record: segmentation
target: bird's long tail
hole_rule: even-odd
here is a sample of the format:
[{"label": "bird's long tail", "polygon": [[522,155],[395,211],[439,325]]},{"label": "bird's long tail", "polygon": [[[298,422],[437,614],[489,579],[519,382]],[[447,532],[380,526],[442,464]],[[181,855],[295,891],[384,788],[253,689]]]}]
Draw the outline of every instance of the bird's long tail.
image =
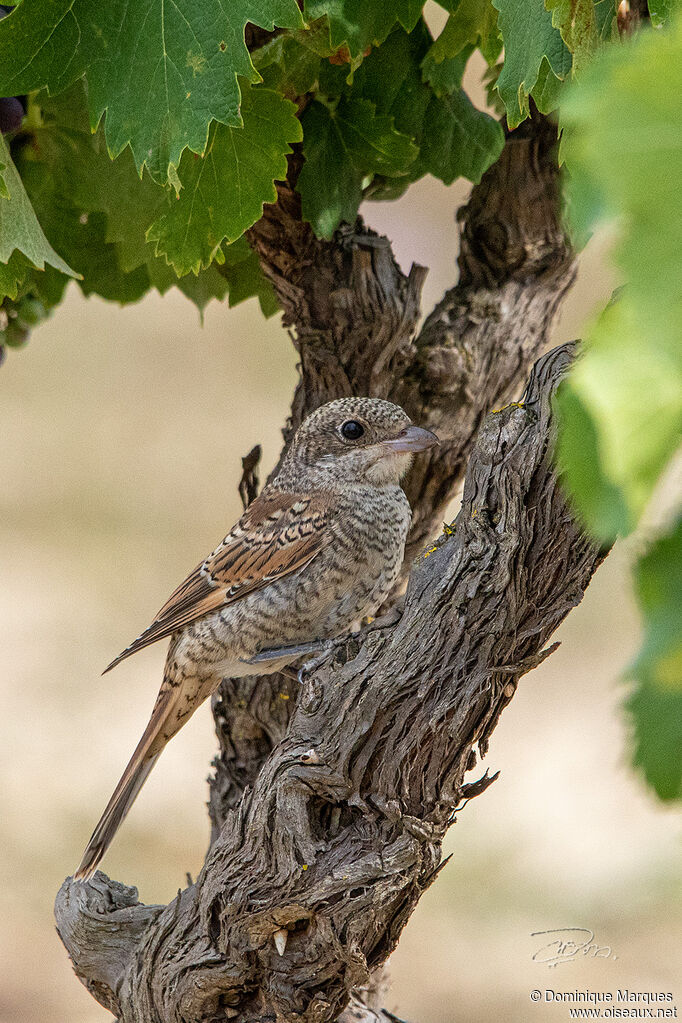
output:
[{"label": "bird's long tail", "polygon": [[167,741],[178,728],[176,705],[172,691],[162,689],[149,722],[89,841],[77,870],[73,876],[75,880],[86,881],[92,877],[98,865],[112,841],[119,827],[128,813]]}]

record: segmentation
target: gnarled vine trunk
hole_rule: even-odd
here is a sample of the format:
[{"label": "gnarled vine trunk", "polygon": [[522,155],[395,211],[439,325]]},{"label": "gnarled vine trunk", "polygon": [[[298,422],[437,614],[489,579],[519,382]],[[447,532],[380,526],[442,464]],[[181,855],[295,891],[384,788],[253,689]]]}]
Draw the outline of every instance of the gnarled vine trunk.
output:
[{"label": "gnarled vine trunk", "polygon": [[[417,331],[424,269],[401,274],[388,243],[358,222],[324,243],[301,219],[296,191],[296,157],[274,203],[250,232],[250,240],[278,294],[302,367],[284,442],[308,411],[334,396],[366,393],[393,399],[444,440],[439,450],[420,459],[405,484],[415,514],[405,566],[409,582],[404,604],[395,597],[392,617],[337,645],[334,656],[299,687],[281,675],[224,681],[213,703],[220,749],[211,786],[212,842],[201,875],[166,907],[140,905],[134,890],[98,874],[88,886],[65,881],[55,906],[59,931],[79,976],[98,1000],[127,1023],[297,1021],[388,1020],[381,1008],[380,971],[421,895],[438,874],[442,839],[463,801],[485,790],[491,777],[466,777],[485,754],[491,732],[523,673],[542,661],[550,635],[582,595],[602,555],[580,531],[562,494],[551,459],[553,432],[551,396],[576,349],[567,344],[536,361],[523,401],[512,404],[546,343],[554,316],[574,277],[574,260],[560,222],[555,128],[537,115],[507,138],[504,150],[461,212],[460,278]],[[461,481],[468,461],[462,507],[452,529],[425,551]]]}]

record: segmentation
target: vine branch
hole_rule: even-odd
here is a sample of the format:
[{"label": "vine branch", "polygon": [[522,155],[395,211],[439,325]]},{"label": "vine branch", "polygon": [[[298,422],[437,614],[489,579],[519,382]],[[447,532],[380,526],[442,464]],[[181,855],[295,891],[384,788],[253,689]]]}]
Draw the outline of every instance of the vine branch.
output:
[{"label": "vine branch", "polygon": [[512,698],[520,677],[547,655],[547,639],[582,595],[603,554],[586,539],[571,515],[552,466],[552,395],[575,350],[567,344],[545,355],[534,367],[524,399],[486,417],[468,465],[462,507],[451,532],[415,563],[399,623],[339,643],[332,661],[306,680],[282,738],[267,757],[256,778],[227,817],[198,878],[166,907],[147,907],[135,902],[135,892],[98,874],[91,886],[66,881],[57,899],[58,928],[79,973],[96,997],[128,1022],[224,1019],[318,1023],[334,1020],[389,955],[419,898],[438,874],[442,839],[463,801],[483,792],[493,779],[487,773],[470,783],[464,778],[484,756],[499,715]]},{"label": "vine branch", "polygon": [[[65,882],[56,901],[57,926],[78,974],[97,999],[127,1023],[219,1020],[389,1023],[381,1007],[381,969],[420,896],[439,873],[441,840],[463,801],[482,793],[495,776],[464,779],[485,754],[496,720],[515,692],[518,679],[552,651],[545,644],[568,610],[578,602],[601,556],[580,532],[561,493],[550,459],[553,434],[550,398],[575,349],[566,345],[541,358],[532,373],[524,401],[491,413],[516,395],[547,342],[554,317],[575,276],[574,258],[561,224],[555,127],[536,113],[506,140],[504,151],[460,212],[459,279],[418,329],[424,269],[399,270],[388,242],[357,221],[328,242],[317,240],[302,218],[295,183],[301,158],[292,157],[288,179],[248,236],[277,292],[301,362],[284,445],[307,412],[331,398],[358,393],[391,398],[443,440],[436,456],[420,458],[405,484],[414,515],[404,572],[416,555],[402,612],[394,594],[394,617],[338,644],[332,661],[316,671],[303,687],[279,674],[224,682],[212,701],[220,749],[210,787],[211,845],[201,876],[166,907],[141,905],[134,890],[98,874],[89,886]],[[445,508],[460,486],[469,459],[463,501],[456,525],[423,557],[424,542],[438,530]],[[255,453],[243,460],[243,500],[250,501],[257,487]]]}]

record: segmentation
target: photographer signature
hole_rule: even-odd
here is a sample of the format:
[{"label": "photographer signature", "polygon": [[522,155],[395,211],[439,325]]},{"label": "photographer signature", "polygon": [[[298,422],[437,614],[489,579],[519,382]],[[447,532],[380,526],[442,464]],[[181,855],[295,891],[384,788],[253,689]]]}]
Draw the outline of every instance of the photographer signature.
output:
[{"label": "photographer signature", "polygon": [[535,932],[531,932],[531,937],[542,937],[548,940],[531,956],[533,961],[545,964],[550,967],[554,967],[562,963],[575,961],[579,958],[588,958],[617,959],[609,945],[600,945],[594,941],[594,932],[588,928],[574,928],[568,927]]}]

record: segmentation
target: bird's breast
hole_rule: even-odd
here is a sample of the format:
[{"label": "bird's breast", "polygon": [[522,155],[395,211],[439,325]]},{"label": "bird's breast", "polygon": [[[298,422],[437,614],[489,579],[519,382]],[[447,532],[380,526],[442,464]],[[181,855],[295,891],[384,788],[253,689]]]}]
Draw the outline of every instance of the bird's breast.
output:
[{"label": "bird's breast", "polygon": [[337,634],[349,628],[351,623],[375,612],[390,590],[400,570],[411,514],[408,502],[402,490],[397,486],[382,488],[369,487],[356,489],[339,509],[333,525],[335,542],[330,545],[325,559],[328,578],[334,597],[330,612],[329,629],[335,629]]},{"label": "bird's breast", "polygon": [[247,660],[262,650],[342,635],[357,621],[375,612],[390,590],[399,572],[411,516],[408,501],[400,488],[368,488],[350,494],[339,502],[331,521],[329,539],[311,562],[298,572],[275,581],[228,604],[219,611],[193,624],[187,631],[187,643],[204,664],[217,666]]}]

